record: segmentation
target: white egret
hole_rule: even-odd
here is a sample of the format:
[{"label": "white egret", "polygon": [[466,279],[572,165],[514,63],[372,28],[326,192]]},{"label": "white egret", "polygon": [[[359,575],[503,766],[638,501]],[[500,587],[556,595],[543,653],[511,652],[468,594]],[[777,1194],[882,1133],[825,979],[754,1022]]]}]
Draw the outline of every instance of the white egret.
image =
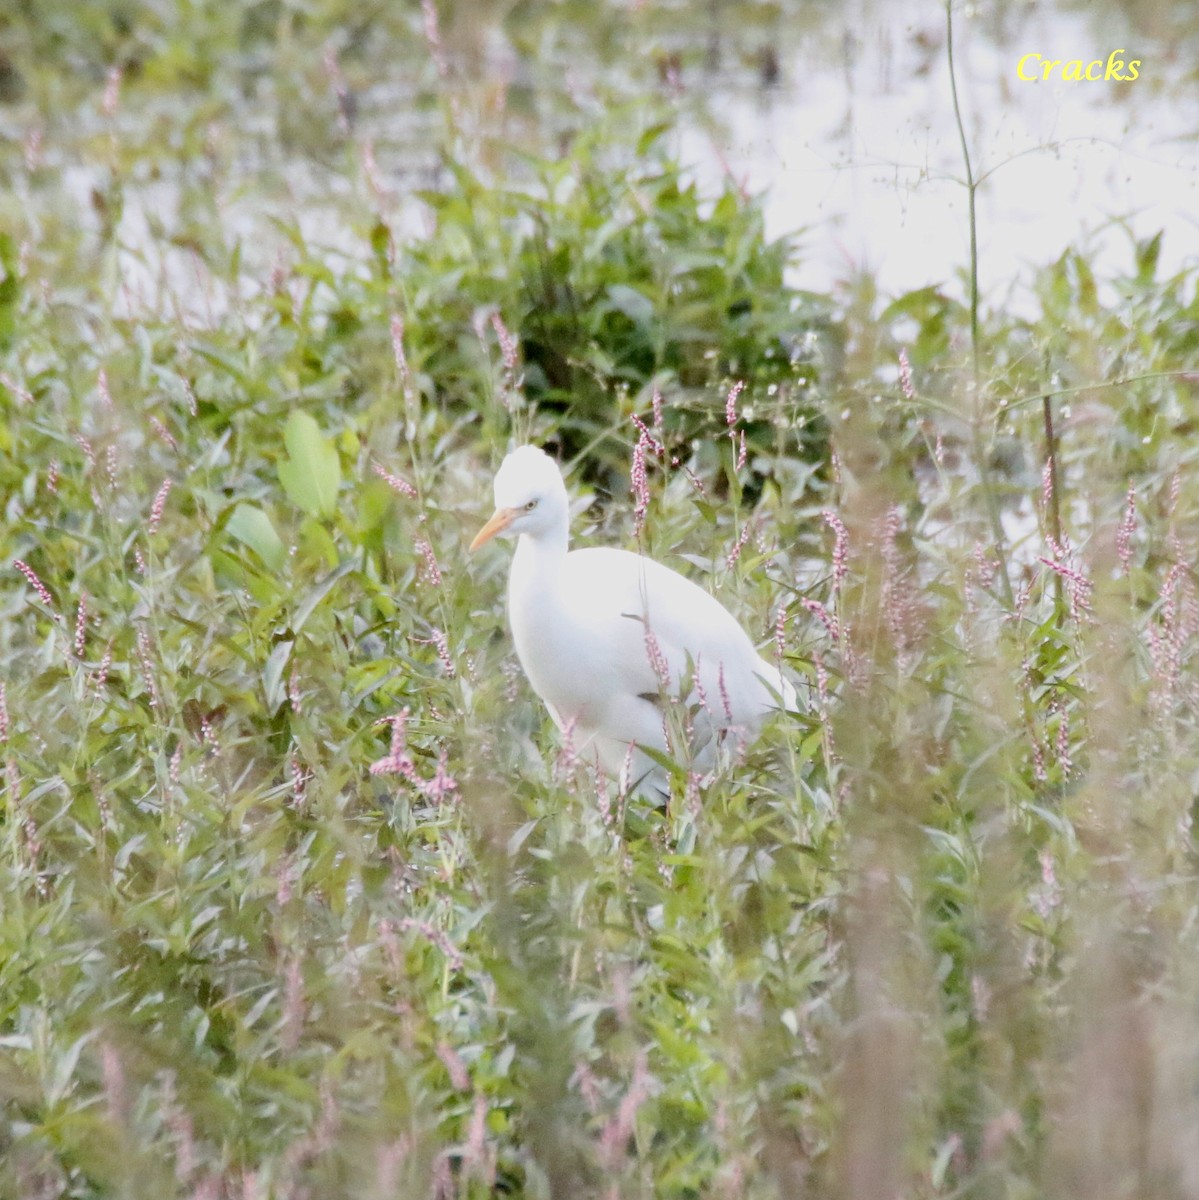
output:
[{"label": "white egret", "polygon": [[661,699],[692,683],[685,702],[698,707],[691,750],[700,766],[712,762],[719,732],[749,740],[773,708],[796,706],[795,690],[776,666],[760,657],[746,631],[714,597],[678,573],[645,556],[614,548],[569,549],[568,495],[558,466],[542,449],[526,444],[506,456],[494,479],[495,512],[470,543],[472,552],[498,534],[519,537],[510,569],[508,591],[509,620],[519,660],[533,688],[578,753],[594,758],[607,775],[618,778],[627,770],[629,782],[648,794],[668,795],[667,774],[641,747],[670,754]]}]

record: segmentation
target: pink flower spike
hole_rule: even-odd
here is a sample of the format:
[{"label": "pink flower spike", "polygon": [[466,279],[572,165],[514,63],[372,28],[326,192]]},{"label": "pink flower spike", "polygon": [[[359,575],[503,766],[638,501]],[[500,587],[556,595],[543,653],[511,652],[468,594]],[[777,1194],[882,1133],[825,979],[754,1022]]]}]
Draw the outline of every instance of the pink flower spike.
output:
[{"label": "pink flower spike", "polygon": [[652,630],[647,623],[645,631],[645,642],[648,661],[663,689],[670,689],[670,675],[668,663]]},{"label": "pink flower spike", "polygon": [[433,549],[430,543],[424,537],[416,537],[415,546],[423,561],[422,565],[418,570],[424,581],[435,587],[441,587],[443,580],[442,574]]},{"label": "pink flower spike", "polygon": [[152,431],[166,444],[174,451],[178,452],[179,446],[177,441],[167,428],[163,422],[156,417],[150,416],[149,423]]},{"label": "pink flower spike", "polygon": [[411,710],[406,706],[399,713],[380,722],[390,724],[392,731],[390,749],[388,755],[372,763],[369,769],[371,775],[398,774],[410,780],[416,780],[415,766],[407,750],[406,741],[406,726]]},{"label": "pink flower spike", "polygon": [[441,38],[437,10],[434,0],[422,0],[421,4],[426,41],[439,76],[443,79],[447,78],[449,70]]},{"label": "pink flower spike", "polygon": [[841,634],[839,623],[834,615],[819,601],[805,597],[800,600],[805,609],[820,620],[833,643],[839,642]]},{"label": "pink flower spike", "polygon": [[631,474],[631,489],[634,499],[634,534],[639,537],[642,531],[649,504],[649,493],[645,461],[646,442],[640,438],[634,447]]},{"label": "pink flower spike", "polygon": [[446,1068],[449,1075],[452,1086],[459,1091],[466,1091],[470,1089],[470,1078],[466,1065],[456,1051],[447,1043],[442,1042],[435,1047],[435,1052]]},{"label": "pink flower spike", "polygon": [[378,463],[372,463],[372,469],[376,475],[382,479],[397,493],[408,498],[417,498],[418,494],[415,488],[406,481],[390,472]]},{"label": "pink flower spike", "polygon": [[90,470],[95,470],[97,465],[94,449],[89,441],[81,435],[76,434],[74,437],[75,442],[79,445],[85,456]]},{"label": "pink flower spike", "polygon": [[718,687],[722,705],[726,719],[731,723],[733,719],[732,707],[730,697],[727,688],[723,661],[718,666]]},{"label": "pink flower spike", "polygon": [[738,419],[737,402],[745,386],[744,381],[737,381],[730,389],[726,398],[726,424],[731,427],[735,425]]},{"label": "pink flower spike", "polygon": [[726,557],[726,568],[730,570],[734,567],[750,537],[754,527],[754,521],[752,516],[745,522],[737,541]]},{"label": "pink flower spike", "polygon": [[[12,564],[14,568],[22,574],[37,593],[43,604],[48,608],[55,609],[55,603],[51,594],[34,570],[21,559],[15,559]],[[58,614],[54,614],[56,620],[60,619]]]},{"label": "pink flower spike", "polygon": [[501,349],[502,361],[507,372],[514,375],[518,364],[518,347],[515,339],[504,323],[498,311],[491,313],[490,321]]},{"label": "pink flower spike", "polygon": [[1117,531],[1116,543],[1117,555],[1125,574],[1129,573],[1131,567],[1132,553],[1132,539],[1136,531],[1136,493],[1134,485],[1130,482],[1127,495],[1126,509]]},{"label": "pink flower spike", "polygon": [[434,805],[439,805],[456,794],[458,786],[457,781],[448,773],[448,753],[443,746],[440,751],[434,775],[431,779],[421,783],[421,789]]},{"label": "pink flower spike", "polygon": [[846,577],[848,570],[848,531],[839,516],[831,510],[826,509],[822,512],[822,516],[828,526],[834,531],[835,539],[832,561],[833,569],[833,585],[834,591],[838,590]]},{"label": "pink flower spike", "polygon": [[639,441],[644,444],[645,448],[650,450],[661,459],[665,457],[665,447],[654,435],[641,419],[635,414],[631,414],[630,419],[639,432]]},{"label": "pink flower spike", "polygon": [[97,392],[104,408],[110,412],[113,408],[113,404],[109,387],[106,371],[102,366],[98,371],[97,382]]},{"label": "pink flower spike", "polygon": [[87,601],[87,593],[83,592],[80,596],[76,620],[74,640],[74,652],[77,658],[82,658],[84,654],[86,641]]},{"label": "pink flower spike", "polygon": [[33,395],[26,389],[19,386],[8,374],[0,373],[0,384],[7,388],[23,405],[31,405],[35,403]]},{"label": "pink flower spike", "polygon": [[102,101],[102,110],[106,118],[112,118],[118,110],[123,73],[121,67],[112,67],[108,73]]},{"label": "pink flower spike", "polygon": [[1042,501],[1044,509],[1048,511],[1052,506],[1054,494],[1053,483],[1053,461],[1051,457],[1046,460],[1042,470]]},{"label": "pink flower spike", "polygon": [[106,684],[112,661],[112,644],[110,641],[97,669],[93,676],[92,683],[94,691],[97,695],[102,692]]},{"label": "pink flower spike", "polygon": [[423,645],[431,645],[435,647],[440,661],[448,678],[453,678],[456,674],[455,666],[449,650],[447,635],[441,629],[432,628],[430,637],[426,639],[411,637],[413,642]]},{"label": "pink flower spike", "polygon": [[911,368],[906,349],[901,348],[899,352],[899,376],[902,393],[906,399],[911,400],[915,398],[915,390],[913,385]]},{"label": "pink flower spike", "polygon": [[148,695],[150,707],[157,710],[160,706],[160,698],[154,675],[150,641],[149,636],[144,625],[139,625],[136,637],[137,656]]},{"label": "pink flower spike", "polygon": [[166,502],[172,487],[172,480],[164,479],[153,501],[148,528],[149,535],[153,536],[157,531],[162,518]]}]

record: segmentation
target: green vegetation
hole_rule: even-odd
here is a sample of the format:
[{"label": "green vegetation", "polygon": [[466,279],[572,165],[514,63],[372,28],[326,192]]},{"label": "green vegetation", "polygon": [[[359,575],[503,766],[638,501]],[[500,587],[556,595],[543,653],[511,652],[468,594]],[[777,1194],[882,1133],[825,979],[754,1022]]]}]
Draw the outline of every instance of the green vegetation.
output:
[{"label": "green vegetation", "polygon": [[[474,126],[486,105],[421,43],[419,119],[437,160],[418,202],[397,192],[347,113],[392,36],[421,34],[417,8],[359,16],[338,63],[323,56],[338,5],[190,5],[177,26],[146,4],[27,5],[5,21],[13,138],[0,143],[0,783],[0,1197],[168,1197],[1186,1197],[1199,1170],[1195,686],[1199,269],[1163,278],[1155,240],[1131,246],[1126,276],[1096,280],[1080,245],[1035,277],[1033,317],[980,310],[975,379],[968,288],[880,298],[866,278],[827,298],[795,288],[793,242],[767,240],[758,206],[735,190],[702,197],[672,157],[670,103],[555,114],[561,155]],[[699,782],[681,765],[668,809],[618,795],[567,754],[516,669],[503,617],[504,550],[464,551],[490,504],[491,472],[511,438],[557,446],[591,505],[574,522],[579,541],[641,547],[712,588],[801,683],[802,711],[775,719],[748,756]],[[650,500],[641,531],[628,474],[640,439]]]}]

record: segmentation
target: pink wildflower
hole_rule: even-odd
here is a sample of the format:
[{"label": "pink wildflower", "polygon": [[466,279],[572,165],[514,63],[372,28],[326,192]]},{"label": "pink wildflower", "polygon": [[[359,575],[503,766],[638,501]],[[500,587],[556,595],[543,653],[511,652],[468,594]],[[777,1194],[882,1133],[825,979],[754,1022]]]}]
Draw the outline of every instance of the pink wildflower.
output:
[{"label": "pink wildflower", "polygon": [[[52,609],[55,607],[54,599],[35,571],[21,559],[15,559],[12,566],[22,574],[37,593],[40,599],[45,606]],[[55,619],[61,619],[55,613]]]},{"label": "pink wildflower", "polygon": [[834,531],[835,539],[832,559],[834,591],[838,591],[848,573],[848,531],[839,516],[831,510],[827,509],[822,512],[822,516],[828,526]]},{"label": "pink wildflower", "polygon": [[23,147],[24,162],[27,171],[32,173],[38,169],[42,161],[42,149],[43,131],[40,126],[35,126],[29,131]]},{"label": "pink wildflower", "polygon": [[418,536],[415,540],[415,545],[423,560],[423,564],[419,571],[420,576],[427,583],[435,587],[441,587],[443,580],[442,574],[431,544],[424,538]]},{"label": "pink wildflower", "polygon": [[662,688],[669,689],[670,685],[670,674],[668,664],[655,635],[647,622],[645,630],[645,642],[648,660]]},{"label": "pink wildflower", "polygon": [[457,781],[448,773],[448,753],[443,746],[439,752],[438,760],[433,777],[420,784],[421,789],[429,800],[435,805],[439,805],[456,794],[458,787]]},{"label": "pink wildflower", "polygon": [[650,450],[660,459],[665,458],[665,448],[662,442],[658,440],[637,414],[630,414],[630,418],[639,433],[639,442],[643,444],[646,449]]},{"label": "pink wildflower", "polygon": [[804,608],[820,620],[832,641],[836,643],[840,641],[841,632],[838,620],[822,603],[816,600],[805,597],[800,600]]},{"label": "pink wildflower", "polygon": [[159,694],[155,680],[151,655],[151,648],[149,636],[144,625],[139,625],[136,637],[136,650],[151,708],[159,709],[160,703]]},{"label": "pink wildflower", "polygon": [[435,927],[428,921],[410,918],[404,918],[399,924],[401,929],[418,931],[442,952],[450,969],[456,971],[462,969],[463,961],[461,953],[444,932]]},{"label": "pink wildflower", "polygon": [[1068,781],[1072,772],[1072,764],[1070,752],[1070,730],[1068,713],[1065,706],[1059,702],[1056,706],[1058,715],[1057,746],[1057,757],[1063,780]]},{"label": "pink wildflower", "polygon": [[[377,205],[382,205],[391,198],[392,192],[385,184],[375,156],[373,139],[364,138],[360,147],[360,155],[363,172]],[[391,258],[391,240],[389,231],[388,257]],[[345,123],[348,125],[348,109]]]},{"label": "pink wildflower", "polygon": [[179,447],[178,442],[168,429],[163,422],[156,417],[152,416],[149,419],[149,423],[153,432],[166,444],[174,451],[178,453]]},{"label": "pink wildflower", "polygon": [[593,1114],[599,1110],[601,1099],[601,1094],[599,1081],[589,1064],[580,1058],[570,1079],[571,1084],[576,1086],[589,1111]]},{"label": "pink wildflower", "polygon": [[611,1172],[618,1170],[634,1128],[637,1112],[650,1094],[650,1078],[647,1067],[647,1053],[642,1048],[638,1054],[629,1088],[618,1107],[616,1114],[606,1123],[600,1135],[599,1153],[604,1168]]},{"label": "pink wildflower", "polygon": [[32,405],[35,401],[33,395],[26,389],[17,384],[9,375],[0,372],[0,384],[9,390],[23,405]]},{"label": "pink wildflower", "polygon": [[495,311],[491,315],[490,321],[500,346],[503,364],[510,377],[514,377],[518,364],[518,348],[516,340],[506,326],[499,312]]},{"label": "pink wildflower", "polygon": [[1053,457],[1047,458],[1042,470],[1042,505],[1047,511],[1051,508],[1054,496],[1053,482],[1054,478],[1054,468]]},{"label": "pink wildflower", "polygon": [[1127,501],[1124,514],[1117,531],[1116,543],[1117,555],[1125,575],[1130,571],[1132,556],[1132,539],[1136,530],[1136,493],[1134,485],[1130,482],[1127,495]]},{"label": "pink wildflower", "polygon": [[81,435],[76,434],[73,438],[84,454],[90,470],[95,470],[97,465],[94,449],[89,441]]},{"label": "pink wildflower", "polygon": [[436,68],[439,76],[443,79],[447,78],[449,73],[448,64],[441,39],[437,9],[434,0],[422,0],[421,5],[424,23],[425,36]]},{"label": "pink wildflower", "polygon": [[720,662],[718,669],[718,688],[724,713],[727,720],[732,723],[733,716],[731,701],[727,687],[723,662]]},{"label": "pink wildflower", "polygon": [[906,399],[911,400],[915,398],[915,391],[912,379],[912,372],[906,349],[900,348],[898,360],[899,368],[899,376],[902,393]]},{"label": "pink wildflower", "polygon": [[435,1049],[437,1056],[446,1068],[450,1078],[451,1084],[457,1091],[470,1091],[470,1078],[466,1065],[453,1047],[443,1042],[437,1045]]},{"label": "pink wildflower", "polygon": [[726,557],[726,568],[731,570],[737,562],[753,530],[754,522],[752,517],[745,522],[737,541]]},{"label": "pink wildflower", "polygon": [[102,692],[106,684],[112,661],[112,644],[110,640],[98,667],[93,676],[92,685],[96,694]]},{"label": "pink wildflower", "polygon": [[112,411],[113,405],[106,372],[105,368],[101,367],[98,372],[97,379],[97,392],[104,408],[109,411]]},{"label": "pink wildflower", "polygon": [[118,110],[123,72],[120,67],[113,67],[108,71],[102,102],[102,110],[106,118],[112,118]]},{"label": "pink wildflower", "polygon": [[1045,783],[1048,777],[1045,762],[1044,749],[1039,738],[1033,735],[1033,762],[1034,778],[1037,783]]},{"label": "pink wildflower", "polygon": [[293,805],[297,809],[303,808],[307,792],[307,785],[312,776],[311,772],[306,770],[298,754],[293,751],[290,760],[290,769]]},{"label": "pink wildflower", "polygon": [[737,402],[745,386],[744,381],[737,381],[730,389],[726,398],[726,424],[730,427],[734,426],[738,419]]},{"label": "pink wildflower", "polygon": [[406,738],[406,726],[411,710],[406,706],[401,712],[380,722],[390,724],[392,730],[390,747],[388,755],[372,763],[369,769],[372,775],[398,774],[410,780],[417,779],[414,763],[407,749]]},{"label": "pink wildflower", "polygon": [[152,505],[148,529],[149,535],[153,536],[157,531],[162,518],[166,502],[172,487],[172,481],[167,477],[162,483],[156,494]]},{"label": "pink wildflower", "polygon": [[1071,615],[1076,622],[1081,620],[1090,610],[1090,598],[1093,584],[1086,576],[1068,564],[1069,552],[1067,548],[1057,545],[1053,540],[1049,539],[1050,548],[1054,555],[1053,560],[1039,555],[1038,560],[1057,574],[1066,582],[1070,605]]},{"label": "pink wildflower", "polygon": [[87,593],[83,592],[80,596],[77,612],[74,639],[74,652],[77,657],[82,658],[85,650],[87,614]]},{"label": "pink wildflower", "polygon": [[634,499],[634,535],[639,537],[642,531],[649,504],[649,495],[645,459],[646,441],[640,438],[634,447],[631,474],[631,489]]},{"label": "pink wildflower", "polygon": [[401,478],[391,473],[378,463],[373,463],[372,468],[374,473],[386,482],[396,492],[408,498],[416,498],[418,494],[413,486]]}]

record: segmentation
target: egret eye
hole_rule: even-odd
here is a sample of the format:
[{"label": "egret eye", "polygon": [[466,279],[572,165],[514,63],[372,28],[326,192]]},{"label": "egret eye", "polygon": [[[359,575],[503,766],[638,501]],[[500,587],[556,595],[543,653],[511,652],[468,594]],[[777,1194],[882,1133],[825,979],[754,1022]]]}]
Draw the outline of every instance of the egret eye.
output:
[{"label": "egret eye", "polygon": [[524,507],[526,511],[533,511],[537,506],[538,502],[539,501],[535,498],[527,502]]}]

